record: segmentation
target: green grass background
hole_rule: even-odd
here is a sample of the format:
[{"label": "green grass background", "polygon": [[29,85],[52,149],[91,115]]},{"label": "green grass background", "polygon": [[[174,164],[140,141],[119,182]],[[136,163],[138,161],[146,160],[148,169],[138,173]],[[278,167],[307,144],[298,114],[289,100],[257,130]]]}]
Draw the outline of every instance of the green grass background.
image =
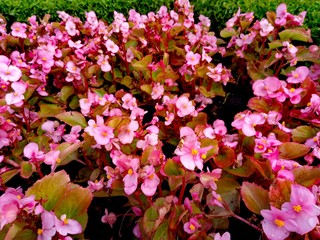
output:
[{"label": "green grass background", "polygon": [[[50,14],[52,21],[58,21],[57,10],[64,11],[73,16],[77,16],[83,20],[85,17],[84,12],[92,10],[95,11],[99,19],[104,19],[111,23],[113,19],[113,11],[121,12],[126,15],[130,9],[134,9],[143,14],[153,11],[157,11],[162,5],[166,5],[169,9],[173,9],[173,0],[0,0],[0,13],[5,16],[9,24],[11,24],[16,21],[24,22],[32,15],[42,18],[46,14]],[[216,31],[221,30],[225,27],[225,22],[240,8],[242,13],[251,11],[255,12],[255,18],[262,19],[267,11],[274,11],[279,4],[283,2],[287,4],[289,13],[297,14],[303,11],[307,11],[307,16],[305,22],[306,27],[311,29],[312,36],[316,43],[320,44],[320,0],[262,0],[258,1],[246,0],[190,0],[194,7],[195,15],[203,14],[212,20],[212,29]]]}]

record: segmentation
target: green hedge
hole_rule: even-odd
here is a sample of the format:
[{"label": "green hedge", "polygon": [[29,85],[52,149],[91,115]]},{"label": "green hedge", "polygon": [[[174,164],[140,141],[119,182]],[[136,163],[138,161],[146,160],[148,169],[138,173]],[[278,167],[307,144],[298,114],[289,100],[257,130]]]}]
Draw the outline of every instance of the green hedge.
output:
[{"label": "green hedge", "polygon": [[[126,14],[131,9],[135,9],[139,12],[144,14],[153,11],[157,11],[161,5],[165,5],[172,10],[174,0],[13,0],[0,0],[0,13],[5,16],[9,23],[16,21],[25,22],[32,14],[41,17],[48,13],[52,16],[50,20],[58,20],[57,11],[62,10],[74,16],[84,19],[84,12],[92,10],[96,12],[98,18],[104,19],[110,22],[113,20],[113,10]],[[252,4],[252,0],[190,0],[194,7],[196,15],[202,14],[213,19],[213,30],[220,30],[225,27],[225,23],[240,7],[242,12],[247,12],[251,11],[255,12],[256,18],[261,19],[267,11],[274,11],[279,4],[283,2],[287,4],[289,13],[297,14],[303,11],[307,10],[307,16],[304,24],[311,29],[313,37],[316,43],[320,44],[320,1],[300,0],[273,0],[255,1]]]}]

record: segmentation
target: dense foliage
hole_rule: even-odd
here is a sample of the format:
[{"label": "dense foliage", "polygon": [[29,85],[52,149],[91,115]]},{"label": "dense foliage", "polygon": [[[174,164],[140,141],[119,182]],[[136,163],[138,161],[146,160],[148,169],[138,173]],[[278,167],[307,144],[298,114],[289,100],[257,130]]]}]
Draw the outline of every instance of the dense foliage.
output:
[{"label": "dense foliage", "polygon": [[[127,19],[122,13],[114,11],[114,20],[110,23],[98,19],[93,11],[86,12],[84,21],[63,11],[58,11],[59,21],[51,21],[47,14],[38,22],[36,16],[28,17],[28,23],[15,22],[7,27],[5,18],[0,19],[0,189],[0,239],[47,239],[96,238],[84,229],[97,220],[107,228],[103,237],[118,237],[122,233],[110,231],[112,227],[125,228],[137,239],[202,239],[229,240],[233,219],[246,224],[259,239],[319,239],[320,191],[320,48],[312,43],[310,31],[302,26],[307,12],[291,14],[285,4],[280,4],[274,12],[267,12],[264,18],[257,20],[252,12],[243,13],[239,9],[220,32],[221,38],[210,30],[211,20],[203,15],[195,18],[193,8],[187,0],[176,0],[172,11],[163,5],[158,11],[144,15],[130,9]],[[240,92],[248,100],[243,107],[228,101]],[[102,211],[90,217],[90,211],[99,205],[97,199],[106,203]],[[235,114],[230,121],[229,113]]]}]

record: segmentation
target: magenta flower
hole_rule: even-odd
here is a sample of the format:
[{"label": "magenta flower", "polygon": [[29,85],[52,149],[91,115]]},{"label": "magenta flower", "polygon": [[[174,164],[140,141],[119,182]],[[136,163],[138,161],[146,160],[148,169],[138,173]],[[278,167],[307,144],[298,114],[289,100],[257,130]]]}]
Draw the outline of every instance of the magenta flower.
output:
[{"label": "magenta flower", "polygon": [[55,216],[53,212],[50,212],[44,211],[41,213],[42,227],[42,228],[37,230],[37,234],[38,234],[37,240],[47,240],[52,239],[52,237],[56,234],[55,223]]},{"label": "magenta flower", "polygon": [[111,227],[112,228],[113,228],[113,224],[115,223],[117,219],[116,220],[116,216],[115,214],[111,212],[112,213],[108,213],[108,209],[105,209],[105,213],[104,217],[103,215],[101,219],[102,223],[106,223],[110,225]]},{"label": "magenta flower", "polygon": [[139,167],[139,159],[135,158],[132,158],[130,162],[130,167],[132,168],[129,168],[126,175],[123,179],[124,185],[124,190],[127,195],[131,195],[137,188],[138,184],[138,176],[137,171]]},{"label": "magenta flower", "polygon": [[267,77],[266,79],[262,80],[258,80],[253,83],[252,87],[255,95],[258,96],[265,97],[269,97],[274,98],[278,96],[277,92],[281,89],[281,83],[279,79],[275,77]]},{"label": "magenta flower", "polygon": [[71,128],[70,134],[66,134],[61,137],[67,142],[72,143],[76,143],[80,142],[79,137],[80,136],[79,133],[82,129],[80,125],[76,125]]},{"label": "magenta flower", "polygon": [[291,215],[272,206],[271,205],[271,210],[263,210],[262,209],[261,214],[264,218],[262,222],[262,227],[264,232],[270,240],[283,240],[287,238],[289,236],[290,232],[295,232],[298,228],[298,224],[292,219]]},{"label": "magenta flower", "polygon": [[291,189],[290,202],[287,202],[282,205],[281,210],[291,215],[291,216],[298,225],[298,228],[294,231],[301,235],[311,231],[319,222],[318,217],[317,217],[320,213],[320,208],[316,204],[316,199],[312,192],[307,188],[297,184],[292,184]]},{"label": "magenta flower", "polygon": [[157,175],[153,166],[151,164],[150,166],[146,166],[143,168],[143,172],[141,175],[141,176],[143,180],[141,187],[142,192],[147,196],[152,196],[155,194],[158,184],[159,186],[160,181],[159,177]]},{"label": "magenta flower", "polygon": [[56,166],[56,164],[60,162],[60,157],[59,159],[60,151],[58,150],[54,150],[47,152],[44,159],[44,163],[48,165],[51,165],[51,169],[53,172]]},{"label": "magenta flower", "polygon": [[7,63],[0,62],[0,79],[1,79],[6,82],[8,81],[15,82],[19,80],[21,78],[22,74],[21,70],[15,66],[6,64]]},{"label": "magenta flower", "polygon": [[113,130],[114,129],[108,126],[103,125],[101,126],[97,126],[93,128],[93,134],[95,141],[100,145],[108,145],[114,137]]},{"label": "magenta flower", "polygon": [[287,77],[287,82],[290,83],[302,83],[306,78],[309,74],[309,70],[308,68],[304,66],[300,66],[290,73],[288,79]]},{"label": "magenta flower", "polygon": [[192,234],[197,231],[200,226],[201,228],[201,225],[196,218],[192,218],[188,221],[190,222],[186,222],[183,227],[184,231],[189,234]]},{"label": "magenta flower", "polygon": [[284,91],[289,98],[290,96],[290,102],[293,104],[298,104],[301,100],[301,98],[300,93],[304,90],[301,88],[296,88],[298,89],[293,88],[287,89],[288,88],[283,88]]},{"label": "magenta flower", "polygon": [[24,148],[23,152],[25,157],[29,159],[29,160],[34,162],[38,161],[42,161],[45,157],[44,153],[41,151],[39,151],[39,149],[38,144],[32,142],[28,144],[24,147]]},{"label": "magenta flower", "polygon": [[67,219],[66,214],[62,214],[64,215],[61,215],[60,220],[56,217],[55,218],[55,223],[56,231],[63,236],[67,236],[69,234],[78,234],[82,232],[82,228],[81,224],[77,221],[72,219]]}]

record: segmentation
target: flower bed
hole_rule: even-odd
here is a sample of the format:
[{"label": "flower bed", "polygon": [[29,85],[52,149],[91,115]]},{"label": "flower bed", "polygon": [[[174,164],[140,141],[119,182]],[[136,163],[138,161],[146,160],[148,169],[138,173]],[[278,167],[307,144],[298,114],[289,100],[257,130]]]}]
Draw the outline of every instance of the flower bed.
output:
[{"label": "flower bed", "polygon": [[15,22],[7,32],[5,19],[0,18],[0,82],[1,86],[0,171],[1,188],[0,207],[0,238],[12,239],[130,238],[153,239],[231,239],[245,239],[246,233],[236,227],[240,221],[248,227],[250,235],[267,239],[319,239],[319,209],[320,109],[319,83],[320,75],[320,51],[318,46],[313,45],[309,30],[303,28],[304,12],[296,16],[287,12],[285,3],[280,5],[275,12],[268,12],[265,19],[255,20],[254,14],[237,12],[226,24],[219,37],[209,31],[211,23],[207,17],[201,15],[198,22],[194,19],[192,6],[185,0],[177,0],[173,11],[162,6],[158,12],[141,15],[134,10],[130,10],[128,19],[115,11],[112,24],[98,20],[94,12],[88,12],[84,23],[64,12],[59,12],[60,22],[50,22],[47,15],[38,23],[35,16],[29,17],[29,24]]}]

